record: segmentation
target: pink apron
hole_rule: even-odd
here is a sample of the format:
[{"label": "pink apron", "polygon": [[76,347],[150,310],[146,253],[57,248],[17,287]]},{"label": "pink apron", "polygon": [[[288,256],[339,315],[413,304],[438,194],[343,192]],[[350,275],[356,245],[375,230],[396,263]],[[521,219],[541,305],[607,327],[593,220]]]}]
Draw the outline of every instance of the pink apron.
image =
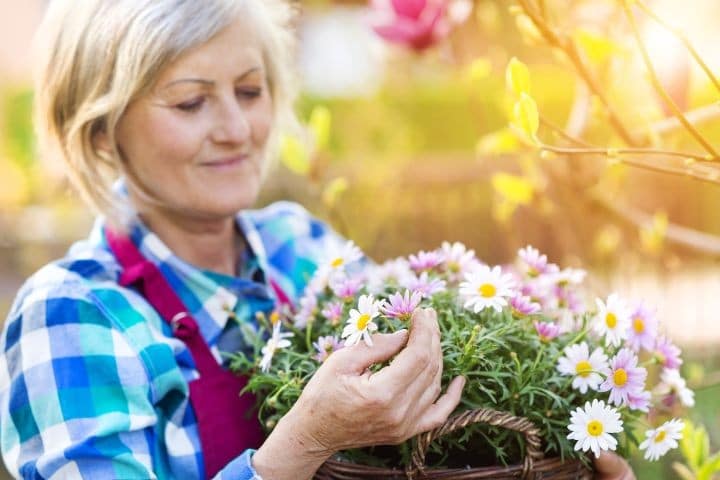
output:
[{"label": "pink apron", "polygon": [[[156,265],[145,259],[129,238],[106,229],[106,237],[110,248],[123,269],[119,282],[123,286],[134,286],[172,328],[175,337],[183,341],[191,354],[199,374],[199,378],[189,383],[190,400],[196,416],[207,479],[211,478],[246,449],[260,447],[264,437],[257,418],[251,412],[255,404],[255,397],[250,394],[238,395],[247,383],[247,378],[238,376],[224,369],[214,358],[196,323]],[[270,281],[280,303],[286,303],[290,300],[279,288],[276,283]]]}]

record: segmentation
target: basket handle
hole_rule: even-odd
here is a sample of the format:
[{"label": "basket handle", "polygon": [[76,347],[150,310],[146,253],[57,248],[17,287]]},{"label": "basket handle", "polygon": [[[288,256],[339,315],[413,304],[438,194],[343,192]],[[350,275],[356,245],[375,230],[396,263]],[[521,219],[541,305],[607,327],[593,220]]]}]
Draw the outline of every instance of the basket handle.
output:
[{"label": "basket handle", "polygon": [[407,478],[414,478],[417,472],[423,474],[425,460],[428,448],[433,441],[445,435],[474,423],[482,423],[494,426],[498,426],[524,434],[525,440],[525,454],[521,479],[528,479],[535,460],[540,460],[544,457],[541,447],[540,432],[535,425],[526,418],[514,416],[508,413],[483,408],[463,412],[450,418],[441,426],[433,430],[420,434],[416,437],[417,443],[412,456],[412,463],[406,470]]}]

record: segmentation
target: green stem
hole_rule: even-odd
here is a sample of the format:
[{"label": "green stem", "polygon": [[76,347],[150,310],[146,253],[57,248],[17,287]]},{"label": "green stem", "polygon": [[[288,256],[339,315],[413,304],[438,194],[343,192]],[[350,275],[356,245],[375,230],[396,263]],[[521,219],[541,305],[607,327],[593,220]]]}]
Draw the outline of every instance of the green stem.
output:
[{"label": "green stem", "polygon": [[306,329],[306,344],[307,350],[308,352],[312,352],[312,340],[311,336],[312,332],[312,328],[313,322],[309,321],[307,326]]}]

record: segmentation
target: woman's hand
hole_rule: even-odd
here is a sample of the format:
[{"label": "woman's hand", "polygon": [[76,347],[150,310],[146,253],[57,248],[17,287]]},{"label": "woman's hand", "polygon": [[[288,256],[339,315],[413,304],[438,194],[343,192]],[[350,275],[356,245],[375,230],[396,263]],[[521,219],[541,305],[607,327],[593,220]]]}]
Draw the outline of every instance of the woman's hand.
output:
[{"label": "woman's hand", "polygon": [[599,458],[594,461],[594,465],[596,470],[595,480],[636,480],[632,470],[626,461],[615,453],[609,452],[603,452]]},{"label": "woman's hand", "polygon": [[[333,353],[318,370],[306,387],[295,405],[281,421],[253,460],[256,470],[267,479],[309,478],[324,460],[339,450],[372,445],[397,444],[417,434],[440,426],[458,405],[465,380],[461,377],[455,378],[441,397],[442,357],[439,330],[435,311],[431,309],[419,309],[413,316],[411,334],[404,330],[393,334],[373,336],[374,347],[368,347],[362,343]],[[288,451],[298,451],[297,465],[287,469],[287,477],[273,461],[288,464]],[[368,367],[392,358],[392,363],[375,373],[370,373]]]}]

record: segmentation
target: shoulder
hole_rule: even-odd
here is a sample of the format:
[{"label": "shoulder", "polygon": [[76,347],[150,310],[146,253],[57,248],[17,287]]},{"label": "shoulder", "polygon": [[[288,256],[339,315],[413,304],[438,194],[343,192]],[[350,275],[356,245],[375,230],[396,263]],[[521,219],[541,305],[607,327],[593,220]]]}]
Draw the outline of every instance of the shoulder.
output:
[{"label": "shoulder", "polygon": [[306,209],[298,203],[286,201],[277,201],[261,209],[248,211],[248,216],[260,232],[272,235],[287,237],[292,236],[307,236],[313,238],[320,238],[332,232],[331,228],[323,221],[314,216]]},{"label": "shoulder", "polygon": [[146,314],[142,300],[131,290],[121,287],[117,282],[120,272],[120,268],[111,252],[100,243],[84,240],[71,246],[65,257],[47,264],[27,279],[18,292],[6,320],[0,340],[0,352],[7,352],[17,344],[32,338],[44,338],[46,342],[63,342],[62,337],[72,333],[72,337],[100,330],[114,331],[113,335],[126,329],[127,324]]},{"label": "shoulder", "polygon": [[272,204],[262,209],[249,211],[247,215],[265,248],[267,256],[271,259],[276,255],[283,252],[291,251],[316,263],[322,258],[327,250],[343,243],[343,238],[330,227],[327,223],[313,215],[302,206],[294,202],[280,201]]},{"label": "shoulder", "polygon": [[[272,204],[262,209],[249,211],[244,214],[246,220],[250,221],[249,236],[256,235],[256,242],[261,244],[270,270],[271,277],[278,281],[285,292],[292,298],[298,298],[318,266],[327,260],[328,252],[337,251],[346,241],[325,222],[317,218],[297,203],[283,201]],[[254,240],[249,238],[252,246]]]}]

